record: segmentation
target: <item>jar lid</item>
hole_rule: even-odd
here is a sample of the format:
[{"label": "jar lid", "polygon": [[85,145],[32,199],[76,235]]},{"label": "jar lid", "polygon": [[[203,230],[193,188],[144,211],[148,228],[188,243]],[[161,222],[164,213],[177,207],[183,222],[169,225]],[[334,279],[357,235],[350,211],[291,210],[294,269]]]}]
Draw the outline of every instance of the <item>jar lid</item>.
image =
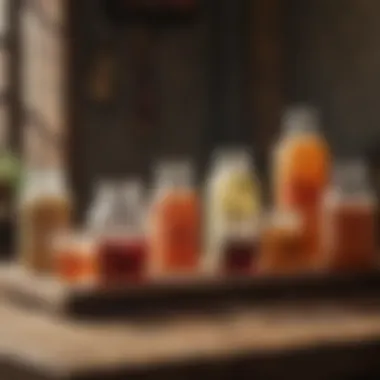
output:
[{"label": "jar lid", "polygon": [[320,121],[319,123],[320,118],[319,113],[316,108],[308,105],[297,105],[287,109],[283,116],[282,124],[284,129],[288,132],[308,132],[315,131],[319,129]]}]

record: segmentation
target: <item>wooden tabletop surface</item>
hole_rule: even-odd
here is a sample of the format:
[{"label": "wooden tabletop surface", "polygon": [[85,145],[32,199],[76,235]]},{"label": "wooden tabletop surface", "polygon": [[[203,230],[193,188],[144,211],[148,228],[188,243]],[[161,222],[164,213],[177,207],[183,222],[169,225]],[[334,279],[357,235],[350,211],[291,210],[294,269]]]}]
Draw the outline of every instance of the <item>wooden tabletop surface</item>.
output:
[{"label": "wooden tabletop surface", "polygon": [[70,321],[39,312],[28,312],[3,302],[0,306],[0,359],[8,359],[32,365],[56,374],[62,374],[130,367],[133,368],[153,366],[161,363],[173,363],[190,360],[214,360],[251,352],[264,353],[273,353],[287,349],[297,350],[327,344],[333,344],[380,341],[380,310],[369,301],[364,305],[315,304],[290,307],[276,306],[252,310],[235,310],[216,315],[207,315],[179,316],[160,321],[120,322],[107,323]]}]

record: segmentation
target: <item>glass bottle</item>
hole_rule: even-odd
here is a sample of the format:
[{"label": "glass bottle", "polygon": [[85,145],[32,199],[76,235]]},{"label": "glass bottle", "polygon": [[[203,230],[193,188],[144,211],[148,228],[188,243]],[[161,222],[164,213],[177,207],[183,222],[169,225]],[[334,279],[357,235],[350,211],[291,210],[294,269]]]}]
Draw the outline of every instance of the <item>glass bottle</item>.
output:
[{"label": "glass bottle", "polygon": [[376,216],[377,200],[369,184],[366,165],[362,160],[351,161],[336,165],[334,172],[334,177],[332,185],[325,194],[322,211],[322,250],[324,254],[323,267],[328,269],[342,271],[354,271],[368,269],[374,266],[376,250]]},{"label": "glass bottle", "polygon": [[299,214],[291,211],[274,211],[269,216],[264,223],[261,235],[261,244],[259,262],[259,273],[269,275],[281,275],[296,274],[303,271],[305,267],[305,259],[304,248],[305,250],[303,224],[302,219]]},{"label": "glass bottle", "polygon": [[107,286],[116,286],[143,281],[147,274],[147,244],[145,230],[145,206],[142,195],[142,186],[139,180],[130,180],[124,182],[104,183],[99,186],[88,224],[92,233],[96,234],[97,246],[99,282]]},{"label": "glass bottle", "polygon": [[319,131],[319,124],[318,115],[315,109],[308,107],[291,108],[285,115],[283,125],[285,130],[274,150],[273,175],[274,205],[276,209],[294,210],[301,213],[304,220],[306,252],[310,260],[309,266],[313,267],[319,251],[319,214],[321,199],[330,176],[330,157],[327,143]]},{"label": "glass bottle", "polygon": [[199,263],[200,247],[200,204],[198,195],[193,185],[193,171],[190,163],[179,161],[175,162],[163,162],[156,168],[154,193],[150,216],[151,228],[151,238],[152,270],[157,274],[186,274],[196,272]]},{"label": "glass bottle", "polygon": [[[242,262],[246,263],[245,271],[252,270],[256,253],[258,225],[261,207],[260,190],[260,184],[255,174],[251,156],[247,150],[230,148],[216,152],[213,165],[208,179],[206,191],[206,252],[205,263],[207,271],[217,271],[228,266],[232,271],[236,264],[242,272]],[[240,246],[240,249],[233,249]]]},{"label": "glass bottle", "polygon": [[50,273],[52,271],[53,249],[52,242],[55,236],[60,233],[69,229],[71,222],[71,193],[70,193],[61,170],[51,169],[35,169],[27,171],[25,183],[21,190],[19,209],[20,218],[19,219],[19,252],[21,265],[28,270],[40,274]]}]

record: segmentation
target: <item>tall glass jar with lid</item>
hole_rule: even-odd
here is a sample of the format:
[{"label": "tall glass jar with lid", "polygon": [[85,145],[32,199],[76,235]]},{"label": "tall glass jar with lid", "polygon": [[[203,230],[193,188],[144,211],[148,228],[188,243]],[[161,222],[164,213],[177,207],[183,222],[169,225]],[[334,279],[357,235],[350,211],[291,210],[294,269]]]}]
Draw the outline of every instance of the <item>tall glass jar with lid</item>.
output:
[{"label": "tall glass jar with lid", "polygon": [[68,186],[65,180],[63,171],[59,169],[37,169],[29,169],[26,173],[26,177],[21,190],[19,201],[19,237],[18,242],[20,263],[27,270],[39,274],[46,274],[52,272],[53,250],[53,246],[52,241],[57,234],[69,229],[71,224],[72,196]]}]

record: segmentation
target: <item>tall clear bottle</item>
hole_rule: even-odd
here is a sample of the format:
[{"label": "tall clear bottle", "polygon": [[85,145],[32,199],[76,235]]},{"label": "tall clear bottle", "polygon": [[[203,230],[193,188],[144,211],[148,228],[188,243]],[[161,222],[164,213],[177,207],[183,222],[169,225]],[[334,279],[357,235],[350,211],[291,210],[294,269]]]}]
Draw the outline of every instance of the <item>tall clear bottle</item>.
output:
[{"label": "tall clear bottle", "polygon": [[191,164],[185,161],[170,162],[162,163],[156,168],[156,174],[150,218],[151,226],[151,250],[153,263],[152,270],[157,274],[184,274],[193,273],[198,269],[200,250],[200,204],[198,195],[193,182],[193,170]]},{"label": "tall clear bottle", "polygon": [[39,274],[46,274],[52,271],[54,251],[53,248],[53,239],[58,235],[69,229],[71,224],[72,198],[71,193],[64,178],[64,173],[58,169],[31,169],[26,174],[26,178],[21,191],[19,202],[19,248],[20,262],[23,267],[29,271]]},{"label": "tall clear bottle", "polygon": [[330,175],[330,155],[328,146],[320,131],[318,114],[315,109],[308,107],[296,107],[291,109],[285,114],[283,125],[284,131],[274,151],[273,170],[273,179],[272,183],[274,195],[274,207],[279,210],[290,210],[299,212],[303,219],[305,232],[305,254],[310,256],[308,266],[313,267],[318,259],[319,245],[319,220],[321,200]]},{"label": "tall clear bottle", "polygon": [[375,265],[376,255],[376,218],[377,200],[369,184],[366,164],[360,160],[341,163],[335,166],[333,183],[326,192],[323,203],[322,224],[322,248],[325,255],[324,268],[332,270],[345,271],[353,271],[369,269]]},{"label": "tall clear bottle", "polygon": [[253,270],[257,245],[258,224],[261,209],[260,186],[258,179],[255,174],[252,157],[247,150],[239,148],[227,148],[216,152],[210,174],[207,181],[205,205],[206,210],[205,263],[206,271],[224,271],[236,273],[249,272]]}]

